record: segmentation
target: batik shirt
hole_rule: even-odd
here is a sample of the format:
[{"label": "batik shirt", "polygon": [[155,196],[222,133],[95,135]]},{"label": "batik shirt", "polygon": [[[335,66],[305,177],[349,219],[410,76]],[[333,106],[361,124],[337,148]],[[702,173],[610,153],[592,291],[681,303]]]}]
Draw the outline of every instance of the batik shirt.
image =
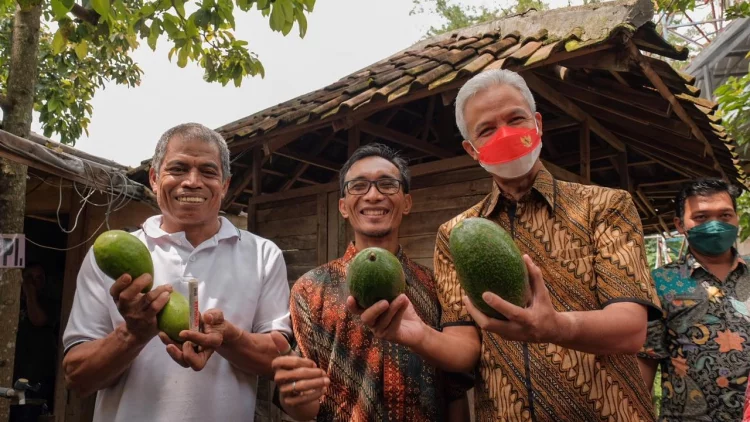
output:
[{"label": "batik shirt", "polygon": [[[351,243],[343,258],[332,261],[305,274],[294,285],[291,293],[290,310],[297,346],[302,355],[312,360],[326,372],[331,382],[321,400],[317,421],[421,421],[430,422],[444,420],[448,402],[462,396],[474,384],[470,376],[442,373],[404,346],[376,338],[370,329],[363,324],[358,316],[347,311],[346,302],[349,292],[346,279],[348,265],[357,252]],[[410,260],[400,250],[397,254],[405,273],[406,293],[416,312],[425,323],[433,327],[439,327],[441,312],[432,271]]]},{"label": "batik shirt", "polygon": [[660,360],[662,375],[662,397],[660,421],[741,421],[748,376],[750,369],[750,314],[748,307],[750,296],[750,276],[744,260],[738,257],[735,267],[723,283],[703,267],[692,255],[688,254],[684,259],[653,271],[653,277],[663,307],[663,319],[649,323],[648,339],[640,356]]},{"label": "batik shirt", "polygon": [[[462,302],[463,290],[457,278],[448,242],[452,228],[459,222],[470,217],[484,217],[493,220],[510,233],[523,254],[528,254],[541,270],[554,308],[558,311],[596,311],[616,302],[636,302],[652,309],[652,317],[657,318],[660,314],[646,262],[641,222],[629,194],[624,191],[564,182],[555,179],[545,170],[540,170],[529,193],[517,201],[502,193],[496,184],[490,194],[477,205],[441,226],[437,236],[435,269],[440,299],[443,305],[443,326],[475,325]],[[650,421],[654,419],[650,395],[641,376],[635,355],[595,355],[569,349],[555,344],[509,341],[489,332],[481,331],[481,355],[475,392],[475,413],[478,421],[567,421],[576,422],[599,421]]]}]

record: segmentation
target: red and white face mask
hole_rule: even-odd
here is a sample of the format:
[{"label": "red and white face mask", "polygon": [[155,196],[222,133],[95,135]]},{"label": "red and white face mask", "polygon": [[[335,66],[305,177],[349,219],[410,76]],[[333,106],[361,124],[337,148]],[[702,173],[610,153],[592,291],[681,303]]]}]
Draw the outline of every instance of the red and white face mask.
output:
[{"label": "red and white face mask", "polygon": [[505,126],[498,129],[487,142],[478,149],[470,142],[473,149],[477,152],[480,165],[489,172],[503,179],[514,179],[525,175],[530,171],[540,154],[542,144],[540,135],[535,121],[535,129],[509,127]]}]

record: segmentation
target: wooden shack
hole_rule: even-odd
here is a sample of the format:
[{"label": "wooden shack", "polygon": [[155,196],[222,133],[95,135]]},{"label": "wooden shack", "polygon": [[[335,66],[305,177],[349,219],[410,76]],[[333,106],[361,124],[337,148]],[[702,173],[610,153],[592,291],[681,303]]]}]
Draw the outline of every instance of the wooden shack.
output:
[{"label": "wooden shack", "polygon": [[[745,174],[737,165],[736,144],[726,135],[715,112],[716,104],[702,97],[694,77],[675,71],[666,60],[686,60],[688,50],[668,44],[655,30],[651,0],[628,0],[537,12],[532,11],[429,38],[324,87],[218,128],[228,141],[233,157],[233,180],[224,209],[231,214],[246,214],[248,229],[277,243],[284,251],[290,285],[305,272],[342,254],[353,235],[338,211],[338,171],[353,149],[371,142],[382,142],[402,151],[412,164],[414,208],[401,227],[401,244],[410,257],[431,268],[436,230],[440,225],[478,201],[492,188],[488,174],[464,153],[454,117],[454,102],[458,89],[477,72],[501,68],[520,72],[532,90],[544,120],[542,158],[550,171],[560,179],[626,189],[631,193],[647,233],[673,231],[673,199],[681,183],[700,176],[720,177],[744,186]],[[278,410],[258,404],[262,420],[279,420]],[[136,180],[143,182],[149,166],[148,162],[130,174]]]}]

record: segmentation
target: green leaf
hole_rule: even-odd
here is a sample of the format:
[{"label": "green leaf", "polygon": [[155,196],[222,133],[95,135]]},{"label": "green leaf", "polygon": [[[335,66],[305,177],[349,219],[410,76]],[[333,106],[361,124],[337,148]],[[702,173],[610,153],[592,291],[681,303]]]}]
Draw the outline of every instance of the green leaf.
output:
[{"label": "green leaf", "polygon": [[284,17],[285,21],[289,23],[293,23],[294,19],[294,9],[291,3],[291,0],[276,0],[276,4],[280,5],[283,12]]},{"label": "green leaf", "polygon": [[295,8],[294,13],[295,11],[295,16],[298,23],[299,28],[299,32],[300,38],[304,38],[306,34],[307,30],[307,20],[302,10],[298,8]]},{"label": "green leaf", "polygon": [[63,33],[63,29],[59,28],[55,35],[54,35],[52,44],[53,54],[57,55],[61,53],[65,49],[66,43],[66,39]]},{"label": "green leaf", "polygon": [[285,21],[282,28],[282,35],[286,36],[287,35],[291,32],[291,30],[293,27],[293,23],[291,22]]},{"label": "green leaf", "polygon": [[180,68],[184,68],[186,66],[188,57],[189,49],[189,48],[184,47],[182,48],[181,48],[178,54],[178,61],[177,63]]},{"label": "green leaf", "polygon": [[185,1],[183,0],[174,0],[173,2],[173,6],[177,12],[179,16],[183,18],[186,16],[185,13]]},{"label": "green leaf", "polygon": [[250,8],[251,7],[250,0],[237,0],[237,6],[243,11],[248,11]]},{"label": "green leaf", "polygon": [[312,12],[314,8],[315,2],[317,0],[304,0],[304,3],[306,7],[308,12]]},{"label": "green leaf", "polygon": [[88,41],[84,39],[76,45],[75,50],[75,52],[79,60],[83,60],[87,55],[88,51]]},{"label": "green leaf", "polygon": [[258,0],[257,5],[257,9],[260,10],[264,10],[268,8],[269,6],[269,0]]},{"label": "green leaf", "polygon": [[181,32],[177,26],[176,21],[179,19],[173,15],[169,14],[164,15],[163,27],[165,31],[166,31],[170,38],[176,38],[178,32]]},{"label": "green leaf", "polygon": [[54,16],[57,19],[64,17],[68,13],[72,7],[72,3],[68,8],[63,0],[51,0],[51,5]]},{"label": "green leaf", "polygon": [[101,17],[106,18],[108,17],[110,10],[110,0],[91,0],[91,4],[93,8]]},{"label": "green leaf", "polygon": [[285,22],[285,18],[283,14],[283,10],[278,2],[273,4],[272,9],[270,20],[270,26],[272,30],[277,31],[281,31],[283,28]]},{"label": "green leaf", "polygon": [[159,37],[162,33],[162,27],[160,21],[155,20],[152,25],[150,31],[147,42],[152,51],[155,51],[157,43]]}]

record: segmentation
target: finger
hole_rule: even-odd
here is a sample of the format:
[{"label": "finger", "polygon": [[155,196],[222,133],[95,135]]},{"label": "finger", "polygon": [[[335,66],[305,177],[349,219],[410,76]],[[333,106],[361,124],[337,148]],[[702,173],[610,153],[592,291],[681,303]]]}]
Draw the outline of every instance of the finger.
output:
[{"label": "finger", "polygon": [[189,365],[185,361],[181,349],[177,346],[173,344],[169,344],[171,345],[167,345],[166,350],[170,357],[177,363],[186,369]]},{"label": "finger", "polygon": [[223,339],[221,334],[217,332],[207,333],[203,333],[196,331],[184,330],[179,333],[180,338],[198,345],[204,348],[213,349],[220,347]]},{"label": "finger", "polygon": [[272,362],[272,367],[275,371],[282,370],[293,370],[299,368],[316,368],[317,366],[314,361],[304,358],[293,356],[283,356],[275,358]]},{"label": "finger", "polygon": [[491,292],[483,292],[482,298],[488,305],[510,321],[520,321],[524,319],[524,308],[519,307],[505,300],[499,296]]},{"label": "finger", "polygon": [[317,389],[310,392],[300,395],[287,396],[283,396],[283,400],[287,406],[293,407],[316,401],[318,401],[323,394],[326,389]]},{"label": "finger", "polygon": [[125,288],[131,284],[132,280],[129,274],[123,274],[114,282],[110,288],[110,294],[115,301],[118,301],[121,293]]},{"label": "finger", "polygon": [[346,306],[348,311],[353,314],[357,315],[361,315],[365,310],[366,309],[361,308],[354,297],[352,296],[348,296],[346,302]]},{"label": "finger", "polygon": [[389,310],[390,304],[385,300],[381,300],[370,307],[363,312],[360,316],[361,321],[367,326],[371,328],[377,324],[379,317],[383,314]]},{"label": "finger", "polygon": [[274,380],[279,386],[288,384],[291,386],[292,382],[297,382],[298,385],[301,380],[306,380],[322,378],[327,378],[326,374],[323,370],[316,368],[298,368],[291,370],[277,371],[274,377]]},{"label": "finger", "polygon": [[169,300],[170,296],[170,291],[162,291],[156,298],[156,299],[149,304],[149,308],[147,310],[150,314],[155,315],[157,314],[165,307]]},{"label": "finger", "polygon": [[330,380],[326,377],[313,378],[315,379],[302,380],[296,381],[294,384],[290,383],[282,385],[279,389],[279,392],[283,394],[292,395],[306,392],[310,390],[321,389],[329,384]]},{"label": "finger", "polygon": [[292,354],[292,349],[289,343],[285,337],[281,333],[277,331],[272,331],[270,334],[272,340],[280,356],[286,356]]},{"label": "finger", "polygon": [[209,309],[202,314],[202,320],[204,324],[211,325],[221,325],[224,321],[224,316],[222,311],[218,309]]},{"label": "finger", "polygon": [[182,346],[178,344],[178,343],[174,341],[164,332],[160,331],[158,334],[159,339],[161,340],[163,344],[167,346],[172,345],[174,345],[179,348]]},{"label": "finger", "polygon": [[394,324],[394,317],[400,313],[402,315],[408,305],[408,300],[403,293],[391,302],[386,312],[379,316],[372,330],[377,333],[383,332],[391,326],[398,326]]},{"label": "finger", "polygon": [[192,342],[188,341],[183,344],[183,348],[182,350],[185,362],[190,366],[193,370],[198,371],[202,370],[205,366],[208,360],[213,353],[213,349],[208,349],[198,353],[195,352],[194,346]]},{"label": "finger", "polygon": [[531,292],[532,290],[532,299],[540,298],[544,300],[544,297],[549,295],[547,288],[544,282],[543,276],[539,267],[535,265],[533,261],[528,255],[524,255],[524,260],[526,264],[529,273]]},{"label": "finger", "polygon": [[469,313],[476,323],[481,329],[502,335],[503,329],[504,328],[503,324],[507,324],[507,322],[497,320],[489,317],[476,308],[466,296],[464,296],[463,301]]}]

